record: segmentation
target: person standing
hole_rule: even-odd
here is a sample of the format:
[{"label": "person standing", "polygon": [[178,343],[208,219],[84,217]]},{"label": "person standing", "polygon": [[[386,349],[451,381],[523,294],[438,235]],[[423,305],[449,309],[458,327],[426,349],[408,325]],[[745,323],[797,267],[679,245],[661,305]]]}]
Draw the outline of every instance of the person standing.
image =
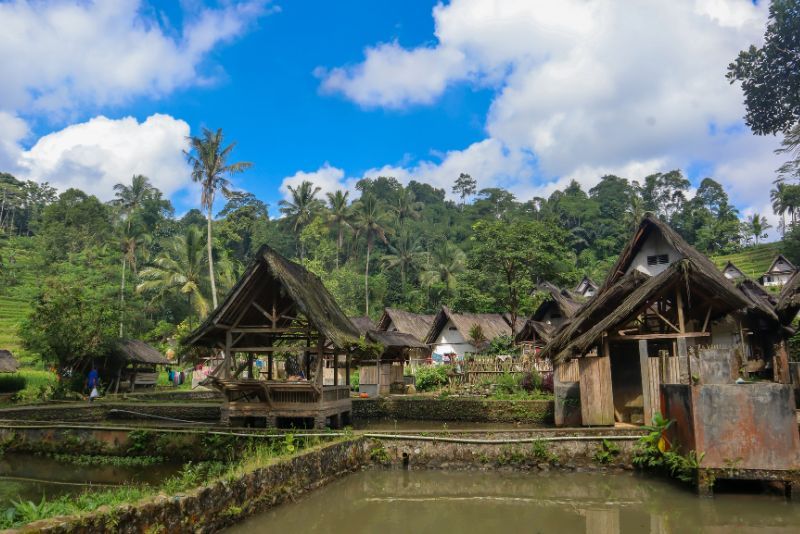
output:
[{"label": "person standing", "polygon": [[89,398],[89,402],[93,402],[94,399],[100,395],[97,389],[99,378],[99,374],[95,366],[93,365],[87,377],[87,387],[90,391]]}]

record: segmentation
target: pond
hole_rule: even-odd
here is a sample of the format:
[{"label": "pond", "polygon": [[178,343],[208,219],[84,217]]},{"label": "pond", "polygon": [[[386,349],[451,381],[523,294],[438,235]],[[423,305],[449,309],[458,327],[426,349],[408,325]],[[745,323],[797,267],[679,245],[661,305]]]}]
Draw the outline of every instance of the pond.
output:
[{"label": "pond", "polygon": [[536,473],[408,471],[376,471],[354,473],[311,493],[294,503],[285,504],[249,519],[229,529],[230,533],[268,533],[278,532],[406,534],[410,532],[489,533],[495,534],[521,532],[609,534],[706,532],[710,533],[755,532],[761,534],[797,532],[800,524],[800,505],[787,502],[783,497],[768,493],[734,492],[719,494],[712,499],[699,499],[686,487],[668,480],[629,473]]},{"label": "pond", "polygon": [[10,506],[12,500],[29,500],[39,503],[43,496],[48,500],[66,494],[79,493],[89,489],[99,490],[128,483],[143,484],[157,484],[180,470],[181,464],[164,464],[141,467],[123,467],[107,465],[81,466],[59,461],[43,456],[24,454],[8,453],[0,457],[0,512]]}]

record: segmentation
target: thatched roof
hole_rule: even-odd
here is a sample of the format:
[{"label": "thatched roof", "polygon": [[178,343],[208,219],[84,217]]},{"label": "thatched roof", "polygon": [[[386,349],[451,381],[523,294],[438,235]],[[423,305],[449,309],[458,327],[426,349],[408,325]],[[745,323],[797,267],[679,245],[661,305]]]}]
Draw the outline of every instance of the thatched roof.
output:
[{"label": "thatched roof", "polygon": [[586,290],[590,288],[596,291],[599,289],[599,285],[592,280],[588,275],[584,275],[582,279],[575,287],[573,291],[577,293],[583,294]]},{"label": "thatched roof", "polygon": [[405,349],[420,349],[426,351],[431,351],[428,346],[409,334],[395,331],[389,332],[372,329],[367,332],[366,336],[369,340],[382,345],[386,348]]},{"label": "thatched roof", "polygon": [[223,301],[194,332],[187,337],[186,344],[212,346],[224,343],[226,328],[234,324],[249,325],[264,324],[265,316],[252,303],[259,304],[263,309],[272,310],[273,304],[281,315],[276,325],[281,328],[288,327],[294,320],[292,313],[301,312],[306,316],[316,329],[338,348],[348,348],[358,343],[359,333],[317,276],[300,265],[288,260],[265,244],[259,250],[245,272]]},{"label": "thatched roof", "polygon": [[750,309],[759,312],[765,316],[776,321],[780,321],[778,315],[776,308],[777,300],[774,295],[770,293],[759,284],[748,277],[744,277],[733,280],[742,293],[751,301]]},{"label": "thatched roof", "polygon": [[[667,289],[678,286],[687,288],[687,300],[702,294],[706,300],[713,300],[715,313],[719,314],[747,308],[752,302],[717,271],[709,273],[702,264],[698,266],[692,258],[686,258],[671,265],[664,271],[653,277],[645,276],[646,280],[637,284],[635,271],[623,278],[617,284],[594,299],[586,309],[581,311],[568,326],[560,332],[552,342],[545,347],[542,355],[557,361],[582,354],[598,343],[605,332],[613,331],[629,322],[646,308],[650,301]],[[594,313],[589,313],[589,308],[593,308]]]},{"label": "thatched roof", "polygon": [[800,271],[794,273],[782,288],[778,297],[776,308],[783,324],[786,325],[790,324],[797,315],[800,310]]},{"label": "thatched roof", "polygon": [[12,353],[8,350],[0,349],[0,373],[13,373],[18,370],[19,364],[17,360],[13,357]]},{"label": "thatched roof", "polygon": [[443,306],[434,319],[430,329],[424,341],[429,344],[435,343],[448,321],[452,321],[453,324],[466,341],[470,339],[470,330],[476,325],[480,326],[487,341],[503,335],[512,336],[511,326],[501,314],[453,313],[447,306]]},{"label": "thatched roof", "polygon": [[[765,273],[766,274],[778,274],[793,273],[798,269],[782,254],[778,254],[774,259]],[[780,262],[786,264],[788,268],[784,269],[778,269],[777,266]]]},{"label": "thatched roof", "polygon": [[365,335],[370,330],[375,329],[375,325],[369,317],[365,316],[360,316],[356,317],[350,317],[349,319],[360,335]]},{"label": "thatched roof", "polygon": [[397,309],[391,308],[385,308],[382,316],[378,323],[378,330],[387,331],[391,324],[398,332],[409,334],[421,341],[425,339],[435,316],[433,315],[418,314]]},{"label": "thatched roof", "polygon": [[541,321],[547,312],[549,308],[553,305],[557,306],[562,317],[567,318],[572,318],[582,305],[582,301],[575,295],[566,290],[561,289],[549,282],[544,282],[539,285],[538,289],[549,294],[533,314],[531,318],[535,321]]},{"label": "thatched roof", "polygon": [[129,339],[118,342],[116,348],[119,354],[127,361],[157,365],[162,364],[170,364],[169,360],[156,349],[150,345],[142,341],[138,340]]},{"label": "thatched roof", "polygon": [[515,342],[519,343],[523,341],[530,341],[536,336],[544,343],[548,343],[551,341],[556,329],[554,325],[530,319],[524,323],[524,324],[515,338]]},{"label": "thatched roof", "polygon": [[723,274],[728,274],[732,275],[728,278],[732,279],[745,278],[746,276],[733,262],[729,260],[725,265],[722,270]]}]

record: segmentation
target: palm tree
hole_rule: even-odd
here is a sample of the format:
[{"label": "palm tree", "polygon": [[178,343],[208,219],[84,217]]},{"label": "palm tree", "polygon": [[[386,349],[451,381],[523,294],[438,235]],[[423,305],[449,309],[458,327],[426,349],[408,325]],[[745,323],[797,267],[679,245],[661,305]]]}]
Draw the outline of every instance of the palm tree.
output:
[{"label": "palm tree", "polygon": [[322,203],[316,197],[322,188],[314,186],[310,181],[304,181],[297,187],[287,186],[291,196],[291,201],[281,200],[279,203],[281,213],[287,216],[292,225],[292,230],[297,236],[300,259],[304,259],[305,255],[304,247],[300,238],[300,234],[303,228],[312,221],[314,216],[322,208]]},{"label": "palm tree", "polygon": [[436,247],[430,256],[428,264],[420,276],[421,283],[426,287],[430,287],[437,283],[444,284],[446,292],[451,295],[456,285],[456,276],[465,270],[466,262],[466,256],[464,252],[454,244],[445,241],[442,246]]},{"label": "palm tree", "polygon": [[771,227],[766,218],[767,217],[762,216],[757,213],[753,213],[745,222],[745,226],[747,233],[755,238],[755,244],[758,245],[760,238],[764,238],[767,237],[766,231]]},{"label": "palm tree", "polygon": [[354,206],[354,223],[356,230],[356,236],[363,235],[366,240],[365,283],[365,315],[369,316],[369,272],[370,256],[376,238],[380,239],[383,243],[387,243],[386,232],[387,218],[387,213],[383,209],[374,195],[370,194],[364,194]]},{"label": "palm tree", "polygon": [[418,220],[421,216],[421,210],[424,203],[416,201],[415,193],[409,189],[405,188],[400,190],[396,204],[390,207],[400,227],[404,226],[405,222],[409,220]]},{"label": "palm tree", "polygon": [[135,217],[143,205],[145,201],[152,197],[155,190],[150,183],[148,178],[142,175],[133,175],[130,186],[119,183],[114,185],[115,197],[110,203],[119,208],[121,217],[126,223],[122,237],[122,247],[120,297],[120,311],[119,338],[123,337],[124,314],[126,275],[126,266],[130,265],[136,273],[136,255],[137,245],[147,243],[143,229],[139,228],[135,231],[133,225]]},{"label": "palm tree", "polygon": [[213,307],[217,308],[217,295],[212,252],[212,231],[213,205],[216,193],[219,189],[226,197],[230,196],[231,183],[228,178],[251,167],[252,163],[246,162],[228,163],[228,159],[236,143],[232,143],[222,149],[223,137],[222,128],[215,131],[204,128],[201,137],[192,136],[188,138],[192,153],[184,151],[188,161],[192,166],[192,177],[193,181],[201,184],[202,191],[201,204],[207,211],[207,245],[208,267]]},{"label": "palm tree", "polygon": [[407,230],[403,230],[399,236],[396,242],[388,244],[389,254],[383,256],[382,260],[385,268],[390,269],[400,268],[401,286],[405,293],[406,283],[406,273],[417,265],[423,253],[419,238],[413,237]]},{"label": "palm tree", "polygon": [[166,244],[164,250],[153,260],[152,264],[141,271],[140,276],[141,281],[136,288],[137,292],[153,294],[153,300],[172,294],[178,294],[187,298],[189,309],[200,319],[209,312],[208,301],[205,293],[208,283],[207,258],[205,254],[202,231],[194,225],[186,229],[185,234],[172,237]]},{"label": "palm tree", "polygon": [[327,193],[329,213],[328,214],[328,224],[337,231],[337,245],[336,268],[339,269],[339,263],[344,237],[344,230],[350,227],[351,210],[348,202],[349,192],[338,190],[333,193]]}]

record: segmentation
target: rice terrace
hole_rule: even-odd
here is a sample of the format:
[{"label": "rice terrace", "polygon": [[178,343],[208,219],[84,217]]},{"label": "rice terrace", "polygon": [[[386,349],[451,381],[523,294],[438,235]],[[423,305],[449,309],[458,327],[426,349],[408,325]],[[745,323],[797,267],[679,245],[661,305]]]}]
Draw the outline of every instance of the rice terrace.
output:
[{"label": "rice terrace", "polygon": [[52,0],[0,0],[0,387],[0,531],[57,533],[310,532],[316,533],[519,532],[607,534],[752,532],[782,534],[800,529],[800,0],[686,0],[628,3],[599,0],[415,0],[408,2],[237,0]]}]

